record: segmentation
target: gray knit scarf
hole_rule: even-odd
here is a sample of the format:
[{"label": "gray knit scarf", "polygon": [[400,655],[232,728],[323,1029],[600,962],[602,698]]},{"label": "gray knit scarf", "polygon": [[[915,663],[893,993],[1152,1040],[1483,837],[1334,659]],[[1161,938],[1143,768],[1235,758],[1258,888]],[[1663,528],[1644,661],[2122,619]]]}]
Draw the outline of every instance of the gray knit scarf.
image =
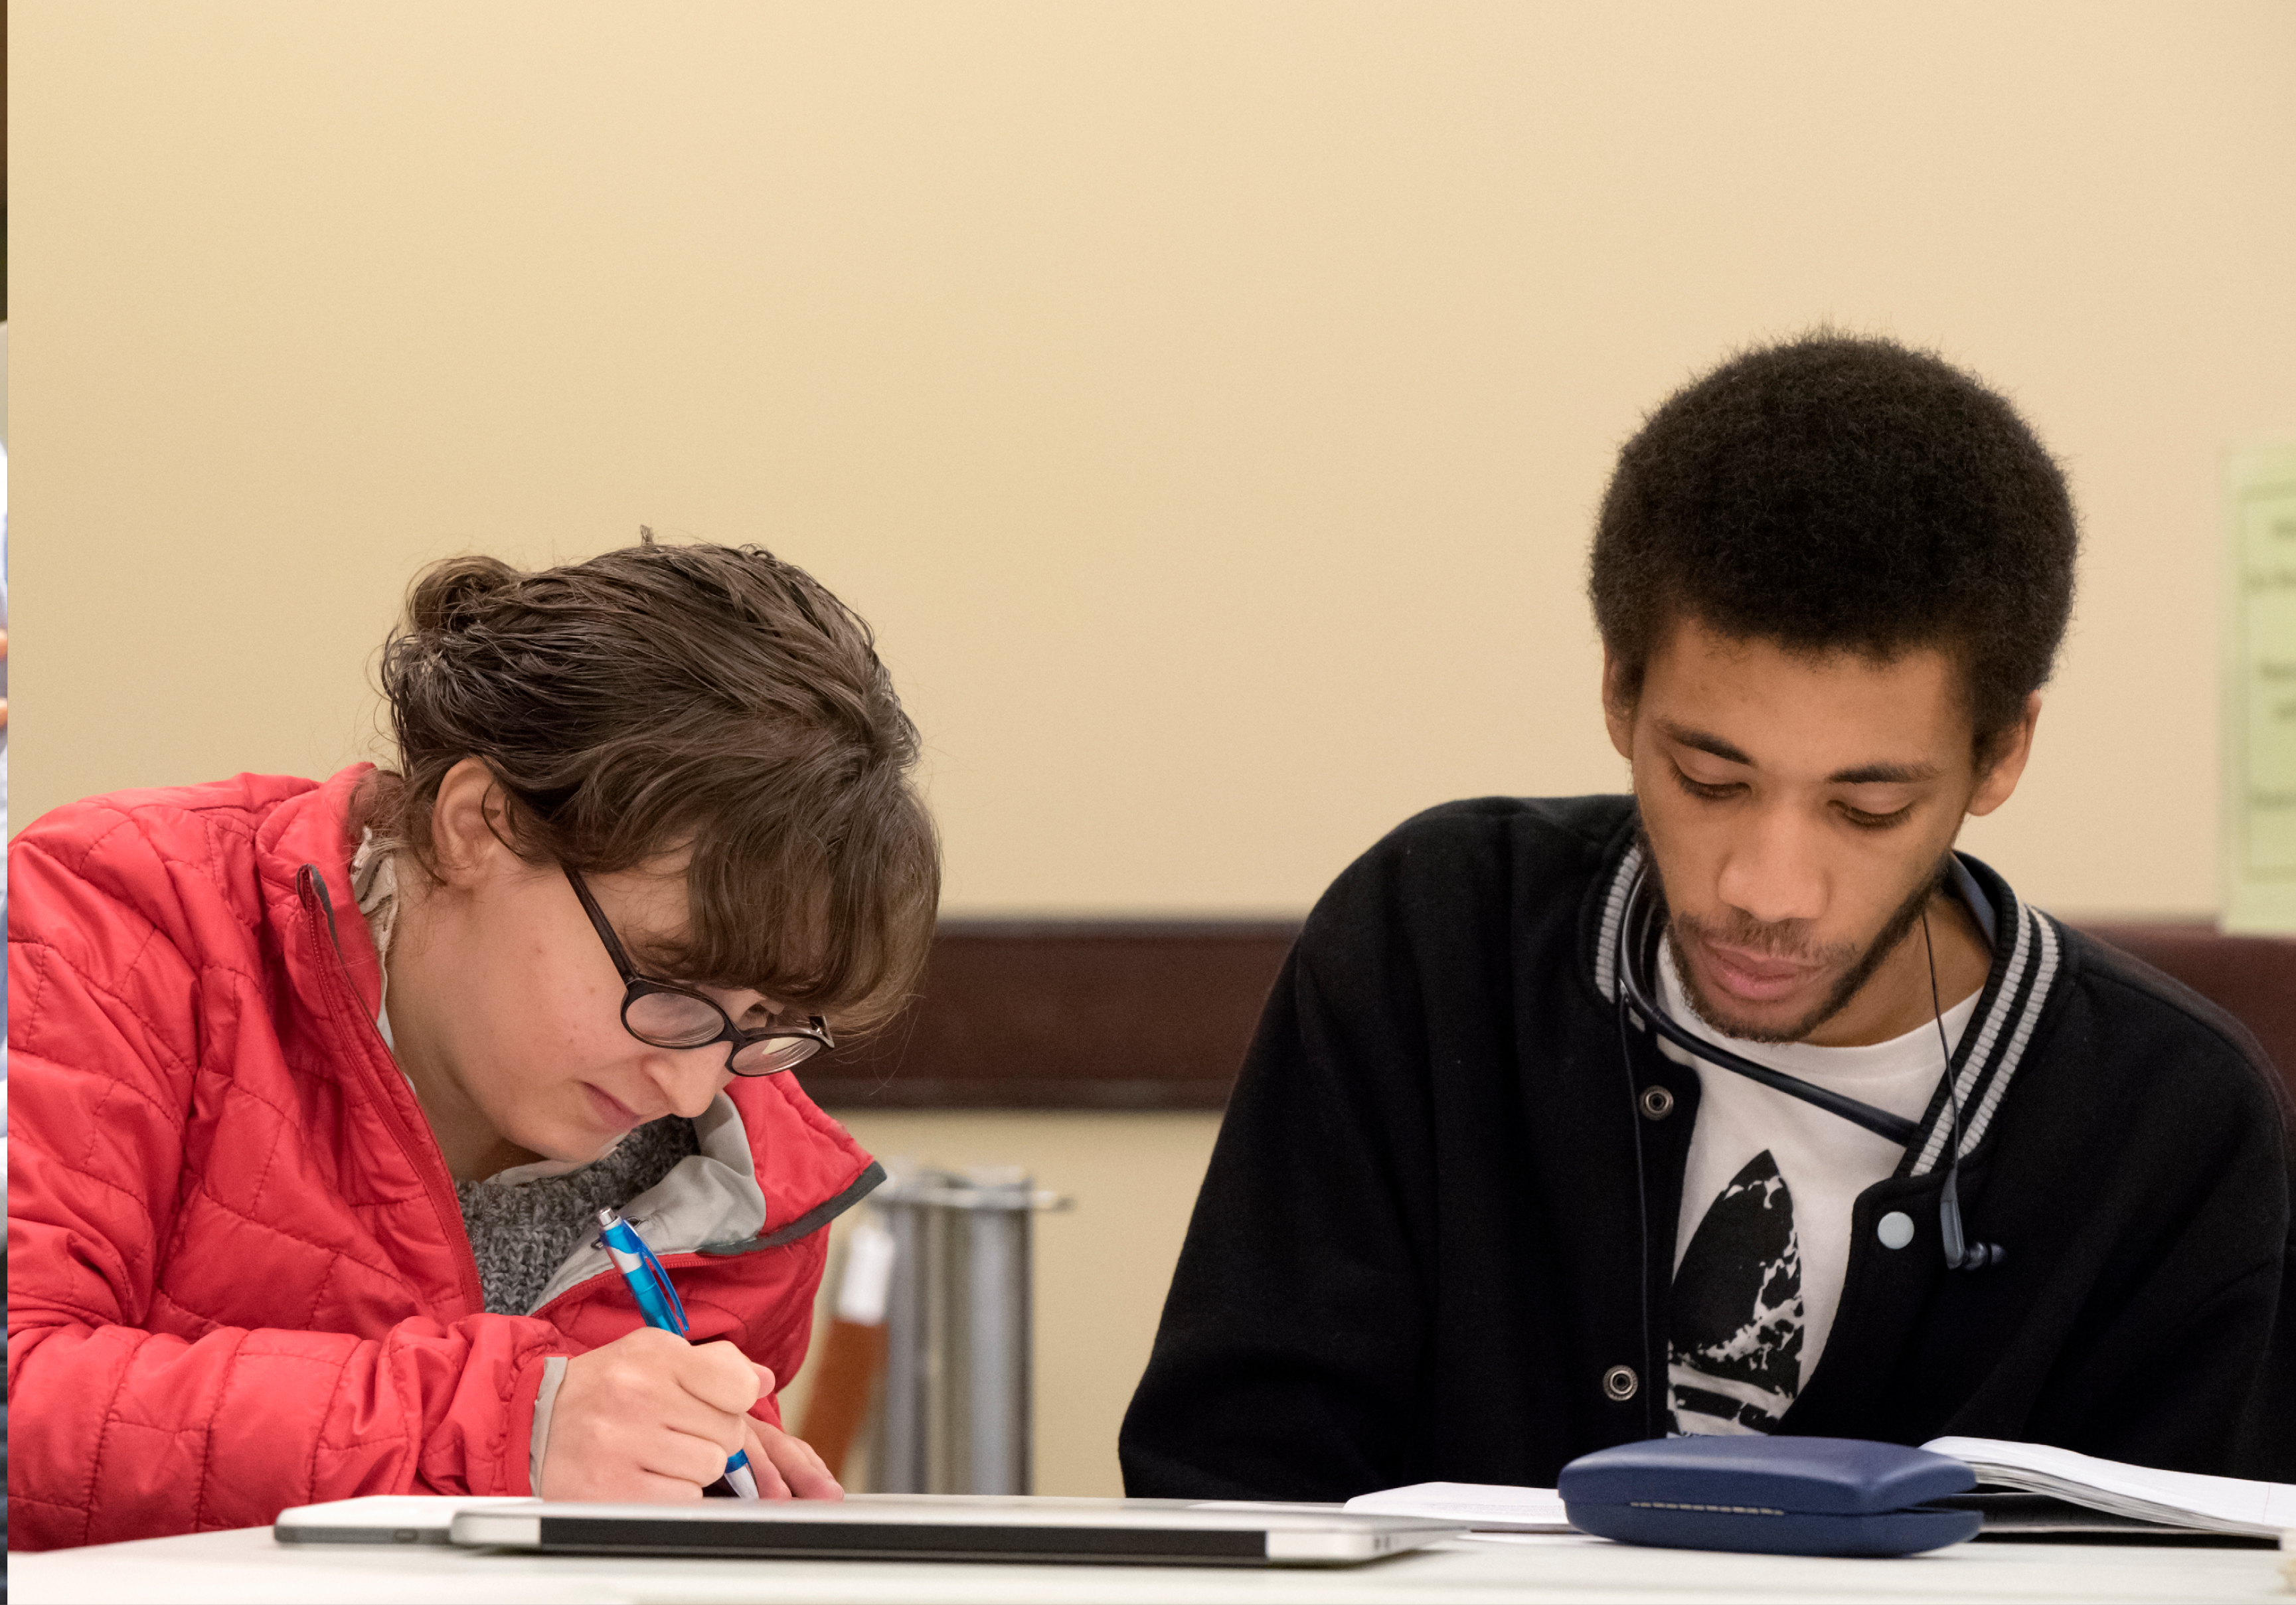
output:
[{"label": "gray knit scarf", "polygon": [[508,1183],[494,1178],[456,1183],[456,1193],[484,1291],[486,1312],[522,1315],[533,1313],[544,1287],[594,1225],[598,1209],[621,1207],[661,1181],[680,1161],[700,1151],[692,1121],[673,1115],[638,1128],[603,1159],[563,1175]]}]

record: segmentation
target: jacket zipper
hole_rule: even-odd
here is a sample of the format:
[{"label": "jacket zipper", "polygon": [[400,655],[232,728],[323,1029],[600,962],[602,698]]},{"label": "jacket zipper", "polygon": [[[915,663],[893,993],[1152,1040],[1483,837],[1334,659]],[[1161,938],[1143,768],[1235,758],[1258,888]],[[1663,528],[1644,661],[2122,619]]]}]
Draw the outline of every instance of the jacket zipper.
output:
[{"label": "jacket zipper", "polygon": [[[623,1286],[619,1272],[611,1268],[611,1264],[606,1270],[594,1273],[556,1294],[545,1303],[529,1313],[529,1318],[551,1321],[552,1317],[546,1313],[574,1298],[594,1284],[611,1281],[618,1286]],[[692,1250],[679,1250],[658,1256],[665,1270],[702,1263],[702,1257]],[[639,1317],[639,1324],[644,1324],[642,1313]]]},{"label": "jacket zipper", "polygon": [[[297,889],[306,921],[306,935],[321,970],[323,999],[340,1036],[360,1036],[362,1044],[382,1049],[397,1074],[396,1063],[372,1018],[366,1017],[342,951],[332,901],[316,866],[306,863],[297,872]],[[395,1140],[421,1178],[444,1236],[452,1248],[458,1249],[457,1269],[469,1314],[484,1313],[485,1298],[475,1260],[463,1224],[459,1203],[434,1142],[417,1142],[408,1130],[387,1084],[372,1089]],[[365,1029],[346,1031],[341,1023],[342,1000],[325,981],[327,954],[320,947],[319,920],[314,917],[315,909],[324,919],[334,962],[333,971]],[[364,1058],[373,1079],[374,1061],[371,1052]]]}]

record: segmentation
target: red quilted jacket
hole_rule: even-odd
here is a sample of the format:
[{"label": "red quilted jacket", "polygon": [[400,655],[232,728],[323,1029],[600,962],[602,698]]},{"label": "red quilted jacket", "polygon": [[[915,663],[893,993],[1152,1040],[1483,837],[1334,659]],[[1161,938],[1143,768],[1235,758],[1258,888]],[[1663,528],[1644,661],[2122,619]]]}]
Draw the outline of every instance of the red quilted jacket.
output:
[{"label": "red quilted jacket", "polygon": [[[321,782],[264,776],[91,799],[46,815],[11,844],[8,921],[12,1149],[8,1207],[11,1547],[32,1549],[267,1523],[285,1506],[379,1493],[527,1494],[532,1413],[545,1358],[599,1347],[639,1323],[618,1278],[594,1275],[527,1317],[487,1314],[451,1179],[416,1101],[374,1027],[379,964],[349,889],[346,807],[364,766]],[[732,1085],[767,1208],[755,1240],[666,1257],[699,1340],[726,1337],[786,1382],[804,1358],[829,1220],[882,1176],[849,1135],[784,1075]]]}]

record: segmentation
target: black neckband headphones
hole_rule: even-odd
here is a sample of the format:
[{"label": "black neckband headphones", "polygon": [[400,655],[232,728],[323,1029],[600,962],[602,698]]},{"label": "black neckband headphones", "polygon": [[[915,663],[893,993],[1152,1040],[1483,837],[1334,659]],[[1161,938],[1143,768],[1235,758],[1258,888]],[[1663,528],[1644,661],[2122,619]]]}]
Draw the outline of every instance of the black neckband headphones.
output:
[{"label": "black neckband headphones", "polygon": [[[1639,1015],[1660,1036],[1705,1062],[1729,1070],[1825,1110],[1899,1144],[1909,1145],[1919,1133],[1918,1123],[1731,1052],[1684,1028],[1653,999],[1652,988],[1637,971],[1636,956],[1655,953],[1653,921],[1660,917],[1656,897],[1648,888],[1647,850],[1628,887],[1619,937],[1615,988],[1621,1056],[1626,1068],[1635,1143],[1645,1368],[1650,1365],[1650,1236],[1638,1089],[1629,1044],[1629,1011]],[[1940,1235],[1946,1265],[1957,1271],[1978,1271],[2004,1260],[2001,1246],[1964,1238],[1957,1186],[1961,1142],[1961,1113],[1950,1043],[1945,1034],[1926,911],[1921,921],[1929,967],[1933,1011],[1943,1055],[1950,1120],[1950,1140],[1939,1208]],[[1655,1409],[1657,1388],[1644,1389],[1646,1423]]]},{"label": "black neckband headphones", "polygon": [[[1638,865],[1628,888],[1618,948],[1617,988],[1622,1052],[1626,1046],[1629,1009],[1642,1017],[1659,1036],[1697,1058],[1811,1104],[1903,1146],[1910,1144],[1918,1134],[1919,1123],[1737,1054],[1685,1029],[1654,1000],[1650,985],[1637,971],[1636,955],[1654,952],[1652,921],[1659,916],[1656,898],[1647,890],[1648,864]],[[1933,1011],[1945,1064],[1951,1137],[1939,1205],[1940,1236],[1948,1266],[1971,1272],[2001,1261],[2005,1256],[2000,1246],[1968,1241],[1964,1234],[1957,1186],[1961,1139],[1961,1113],[1949,1042],[1942,1023],[1932,945],[1925,911],[1920,920],[1928,959]],[[1639,1154],[1641,1123],[1636,1125]]]}]

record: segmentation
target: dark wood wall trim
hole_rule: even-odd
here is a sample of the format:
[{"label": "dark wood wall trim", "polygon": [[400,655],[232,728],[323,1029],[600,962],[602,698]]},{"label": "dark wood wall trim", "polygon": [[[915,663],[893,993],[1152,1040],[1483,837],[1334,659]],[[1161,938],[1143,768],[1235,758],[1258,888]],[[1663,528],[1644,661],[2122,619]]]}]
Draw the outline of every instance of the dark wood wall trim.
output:
[{"label": "dark wood wall trim", "polygon": [[2296,1093],[2296,938],[2226,935],[2203,921],[2083,922],[2080,929],[2170,976],[2231,1013],[2252,1032],[2292,1089]]},{"label": "dark wood wall trim", "polygon": [[919,1002],[875,1039],[800,1073],[808,1093],[830,1109],[976,1108],[1222,1110],[1267,993],[1299,929],[1297,922],[1058,921],[947,921],[939,929]]},{"label": "dark wood wall trim", "polygon": [[[808,1092],[825,1108],[847,1110],[913,1109],[1222,1110],[1268,991],[1298,931],[1297,922],[1049,921],[948,921],[940,927],[919,1002],[874,1040],[826,1057],[800,1074]],[[2296,1085],[2296,940],[2225,937],[2201,924],[2123,922],[2091,926],[2095,933],[2181,980],[2244,1020]]]}]

